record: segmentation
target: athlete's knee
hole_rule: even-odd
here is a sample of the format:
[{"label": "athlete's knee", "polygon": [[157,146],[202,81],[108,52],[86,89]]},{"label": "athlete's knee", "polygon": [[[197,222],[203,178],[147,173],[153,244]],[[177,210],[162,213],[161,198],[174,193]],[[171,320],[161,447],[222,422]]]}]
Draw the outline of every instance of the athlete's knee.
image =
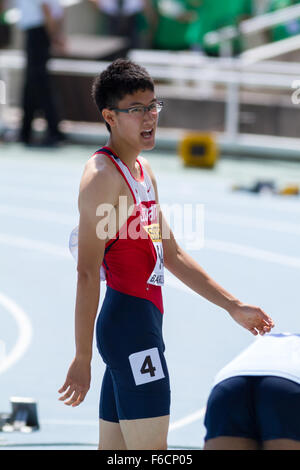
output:
[{"label": "athlete's knee", "polygon": [[97,450],[99,451],[116,450],[127,450],[127,447],[122,443],[106,445],[101,443],[99,443]]},{"label": "athlete's knee", "polygon": [[167,442],[162,442],[164,441],[158,442],[152,442],[150,441],[145,444],[146,443],[137,443],[132,446],[133,447],[129,446],[126,448],[129,450],[167,450],[168,448]]},{"label": "athlete's knee", "polygon": [[167,450],[168,448],[168,446],[167,441],[163,440],[162,440],[156,444],[153,448],[152,450]]}]

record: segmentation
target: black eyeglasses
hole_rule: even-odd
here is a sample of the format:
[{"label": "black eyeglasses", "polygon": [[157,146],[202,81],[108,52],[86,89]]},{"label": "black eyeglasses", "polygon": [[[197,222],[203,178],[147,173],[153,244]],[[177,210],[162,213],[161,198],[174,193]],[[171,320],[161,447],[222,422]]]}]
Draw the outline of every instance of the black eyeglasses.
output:
[{"label": "black eyeglasses", "polygon": [[147,106],[141,105],[136,106],[127,108],[126,109],[114,108],[109,108],[112,110],[129,114],[129,115],[137,117],[142,117],[148,112],[155,116],[159,114],[163,107],[163,103],[164,102],[160,101],[158,102],[154,102]]}]

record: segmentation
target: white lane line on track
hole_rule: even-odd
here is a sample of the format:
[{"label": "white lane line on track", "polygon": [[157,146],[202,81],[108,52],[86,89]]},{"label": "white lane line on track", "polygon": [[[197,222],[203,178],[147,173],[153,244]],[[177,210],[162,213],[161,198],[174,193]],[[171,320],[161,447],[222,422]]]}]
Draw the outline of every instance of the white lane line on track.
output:
[{"label": "white lane line on track", "polygon": [[214,222],[220,224],[234,225],[235,226],[251,228],[251,230],[255,229],[264,230],[269,230],[273,232],[287,233],[296,235],[300,235],[300,224],[290,223],[286,222],[282,223],[275,220],[271,220],[260,218],[253,217],[249,216],[244,216],[228,214],[221,212],[210,211],[206,211],[204,218],[204,222],[209,221]]},{"label": "white lane line on track", "polygon": [[26,238],[12,235],[8,234],[0,233],[0,244],[25,249],[41,252],[42,253],[55,255],[59,257],[62,257],[67,259],[71,259],[71,255],[67,246],[65,247],[54,244]]},{"label": "white lane line on track", "polygon": [[300,268],[300,257],[296,257],[265,250],[260,249],[246,245],[244,245],[216,240],[209,239],[204,241],[204,249],[210,249],[210,250],[223,252],[255,259],[267,262],[275,263],[289,267]]},{"label": "white lane line on track", "polygon": [[[206,409],[205,407],[193,413],[188,415],[185,417],[174,422],[171,422],[169,428],[170,432],[181,428],[199,420],[203,420],[205,413]],[[98,421],[86,420],[70,420],[50,419],[46,419],[42,421],[43,424],[52,425],[73,426],[71,425],[90,426],[97,426],[99,425]]]},{"label": "white lane line on track", "polygon": [[4,200],[8,198],[8,195],[12,194],[13,197],[17,197],[18,200],[22,200],[28,199],[34,201],[54,202],[63,203],[68,203],[73,204],[76,199],[77,194],[75,192],[73,195],[72,191],[61,191],[57,192],[49,191],[42,189],[35,190],[30,187],[13,187],[10,185],[1,184],[0,191],[3,195],[0,199]]},{"label": "white lane line on track", "polygon": [[[261,196],[239,193],[239,195],[233,194],[223,193],[223,197],[219,196],[218,197],[208,196],[205,194],[199,193],[197,196],[197,202],[205,205],[206,206],[215,204],[219,207],[236,207],[241,209],[269,210],[293,214],[299,214],[300,210],[299,200],[299,196],[286,196],[288,197],[280,196]],[[191,186],[192,189],[185,191],[183,195],[193,201],[195,200],[195,189]],[[168,200],[168,193],[165,194],[165,199]]]},{"label": "white lane line on track", "polygon": [[73,217],[68,214],[42,209],[37,209],[33,208],[16,206],[12,205],[0,204],[0,214],[6,216],[25,219],[30,220],[43,221],[50,222],[59,223],[63,225],[75,226],[77,222],[77,217]]},{"label": "white lane line on track", "polygon": [[[228,253],[268,262],[276,263],[282,265],[296,268],[300,268],[300,257],[291,256],[257,248],[246,245],[220,241],[221,240],[206,239],[204,245],[204,250],[206,249]],[[64,248],[63,246],[31,239],[0,233],[0,244],[37,251],[48,254],[51,254],[68,259],[72,258],[67,246]]]},{"label": "white lane line on track", "polygon": [[67,420],[59,419],[42,419],[40,423],[48,425],[53,425],[58,426],[56,425],[67,426],[95,426],[99,427],[99,422],[97,419],[96,421],[92,420],[75,420],[71,419]]},{"label": "white lane line on track", "polygon": [[4,359],[0,364],[0,374],[1,374],[14,365],[17,361],[21,359],[30,345],[32,338],[32,327],[29,319],[25,312],[11,299],[2,293],[0,291],[0,303],[4,308],[7,311],[12,315],[16,322],[18,326],[19,334],[17,341],[12,350],[6,355]]},{"label": "white lane line on track", "polygon": [[205,414],[206,408],[206,407],[203,408],[185,417],[170,424],[169,430],[170,432],[188,425],[199,420],[202,420]]},{"label": "white lane line on track", "polygon": [[[287,233],[293,235],[300,235],[300,223],[281,222],[276,220],[247,216],[236,215],[229,213],[206,210],[204,217],[204,222],[213,222],[219,224],[236,226],[244,228],[244,227],[258,230],[262,230],[283,233]],[[64,225],[72,227],[78,223],[78,216],[73,216],[65,213],[42,209],[38,209],[29,207],[22,207],[9,204],[0,204],[0,214],[8,217],[19,218],[27,220],[42,221]]]}]

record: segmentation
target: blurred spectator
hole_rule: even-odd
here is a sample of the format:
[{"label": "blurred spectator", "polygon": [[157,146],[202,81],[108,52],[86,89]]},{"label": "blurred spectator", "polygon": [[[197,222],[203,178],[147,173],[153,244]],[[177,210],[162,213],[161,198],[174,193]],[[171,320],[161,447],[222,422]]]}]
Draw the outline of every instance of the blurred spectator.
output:
[{"label": "blurred spectator", "polygon": [[11,29],[10,25],[6,22],[5,14],[8,6],[6,1],[4,0],[0,0],[0,48],[3,48],[8,47],[11,39]]},{"label": "blurred spectator", "polygon": [[156,23],[154,27],[153,42],[153,48],[168,50],[183,50],[190,49],[191,46],[190,39],[187,35],[187,32],[191,24],[197,22],[198,16],[198,10],[204,0],[152,0],[153,7],[156,15]]},{"label": "blurred spectator", "polygon": [[146,25],[145,19],[149,8],[149,4],[150,0],[91,0],[89,1],[97,7],[103,16],[104,22],[104,27],[105,31],[108,35],[124,37],[128,39],[129,43],[128,47],[131,49],[140,47],[141,45],[142,31],[145,29]]},{"label": "blurred spectator", "polygon": [[64,47],[64,39],[62,33],[63,10],[60,4],[59,0],[36,0],[32,1],[24,0],[17,0],[16,3],[20,10],[21,16],[19,26],[24,31],[25,37],[25,51],[27,62],[25,73],[23,91],[23,119],[20,137],[20,141],[28,145],[32,144],[32,124],[36,111],[42,111],[46,120],[48,125],[47,134],[42,143],[44,146],[52,146],[63,140],[63,136],[58,127],[59,122],[49,74],[47,70],[47,63],[53,50],[61,51]]},{"label": "blurred spectator", "polygon": [[[300,18],[296,18],[291,20],[286,23],[278,25],[270,30],[270,38],[272,41],[276,41],[287,38],[300,33]],[[269,8],[269,12],[273,12],[284,8],[292,6],[299,3],[299,0],[270,0]]]},{"label": "blurred spectator", "polygon": [[272,0],[252,0],[252,6],[253,14],[254,16],[261,15],[267,13],[269,8],[270,2]]},{"label": "blurred spectator", "polygon": [[[201,49],[207,54],[213,56],[218,56],[220,53],[220,46],[209,46],[204,42],[204,37],[208,32],[215,31],[226,26],[233,26],[239,24],[239,22],[253,15],[253,0],[228,0],[221,2],[218,0],[202,0],[198,10],[198,20],[189,26],[187,33],[188,42],[193,45],[193,48]],[[233,41],[233,54],[238,54],[241,50],[241,44],[239,40]]]},{"label": "blurred spectator", "polygon": [[205,420],[206,432],[204,450],[300,450],[300,334],[281,333],[266,335],[257,339],[245,350],[222,369],[216,376],[207,404]]}]

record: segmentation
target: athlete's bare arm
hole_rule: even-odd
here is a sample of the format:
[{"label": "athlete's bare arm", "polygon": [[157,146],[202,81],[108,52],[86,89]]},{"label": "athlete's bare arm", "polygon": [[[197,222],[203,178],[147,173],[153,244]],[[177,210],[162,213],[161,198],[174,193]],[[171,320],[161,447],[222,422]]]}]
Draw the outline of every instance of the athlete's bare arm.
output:
[{"label": "athlete's bare arm", "polygon": [[[100,223],[107,219],[117,205],[122,185],[121,178],[111,162],[105,159],[94,156],[86,165],[81,182],[78,202],[80,215],[79,223],[78,260],[77,270],[78,274],[75,313],[75,338],[76,352],[75,357],[69,369],[66,380],[58,393],[65,393],[59,398],[68,405],[77,406],[83,401],[90,385],[90,365],[92,354],[92,349],[94,325],[99,302],[100,290],[100,269],[103,259],[106,239],[105,233],[100,234],[98,228]],[[102,217],[99,217],[99,209],[105,203],[105,211]]]},{"label": "athlete's bare arm", "polygon": [[[203,297],[227,311],[235,321],[255,335],[269,332],[274,325],[272,320],[261,308],[245,304],[228,292],[221,286],[216,283],[201,267],[194,259],[179,246],[168,224],[160,210],[160,221],[162,234],[168,234],[168,237],[163,237],[164,263],[166,268],[186,285]],[[157,184],[152,170],[147,160],[143,158],[142,162],[145,166],[150,176],[155,189],[157,203],[159,203]]]}]

